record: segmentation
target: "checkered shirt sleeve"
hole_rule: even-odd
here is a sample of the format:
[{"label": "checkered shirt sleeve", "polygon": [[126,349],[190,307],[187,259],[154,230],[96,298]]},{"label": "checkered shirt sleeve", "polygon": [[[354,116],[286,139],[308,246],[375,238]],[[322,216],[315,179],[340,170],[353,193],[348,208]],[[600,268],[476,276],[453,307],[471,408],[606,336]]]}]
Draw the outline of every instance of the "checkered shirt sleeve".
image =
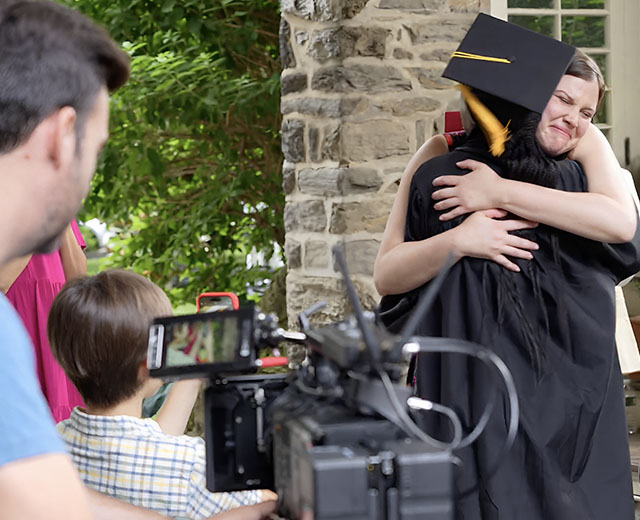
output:
[{"label": "checkered shirt sleeve", "polygon": [[174,518],[203,519],[213,514],[241,505],[258,503],[262,497],[258,491],[227,493],[210,493],[205,486],[205,448],[203,439],[185,436],[176,437],[164,434],[157,423],[149,418],[143,420],[126,416],[108,417],[87,415],[76,408],[69,419],[58,424],[58,432],[67,445],[67,449],[81,477],[87,486],[105,494]]}]

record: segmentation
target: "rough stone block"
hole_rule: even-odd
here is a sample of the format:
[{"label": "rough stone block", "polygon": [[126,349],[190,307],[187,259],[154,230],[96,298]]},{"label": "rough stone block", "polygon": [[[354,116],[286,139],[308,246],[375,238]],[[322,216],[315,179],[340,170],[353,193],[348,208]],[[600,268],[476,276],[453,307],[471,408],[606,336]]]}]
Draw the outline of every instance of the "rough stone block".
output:
[{"label": "rough stone block", "polygon": [[285,233],[296,231],[306,231],[313,232],[326,230],[327,218],[323,201],[319,200],[309,200],[311,201],[293,202],[287,203],[285,207],[284,219]]},{"label": "rough stone block", "polygon": [[412,75],[418,79],[422,87],[429,89],[442,90],[451,88],[455,83],[447,78],[443,78],[442,74],[444,67],[436,69],[414,68],[407,69]]},{"label": "rough stone block", "polygon": [[350,19],[356,16],[366,5],[370,0],[343,0],[342,13],[345,19]]},{"label": "rough stone block", "polygon": [[310,125],[308,131],[308,146],[309,158],[311,162],[321,162],[320,149],[320,141],[321,143],[320,130],[316,127]]},{"label": "rough stone block", "polygon": [[424,120],[417,120],[415,129],[416,135],[416,147],[420,147],[424,143],[426,139],[426,124]]},{"label": "rough stone block", "polygon": [[304,264],[305,268],[310,269],[325,268],[328,266],[329,258],[329,249],[327,243],[324,241],[310,240],[305,243],[304,258]]},{"label": "rough stone block", "polygon": [[336,118],[342,116],[342,101],[339,99],[328,99],[324,98],[304,97],[306,98],[287,99],[283,99],[281,103],[281,111],[284,115],[295,112],[305,115],[310,115],[318,117],[327,117]]},{"label": "rough stone block", "polygon": [[294,190],[296,181],[295,178],[295,167],[287,161],[284,161],[283,168],[283,177],[282,186],[284,194],[286,195],[290,194]]},{"label": "rough stone block", "polygon": [[446,2],[449,11],[453,12],[474,13],[482,12],[489,13],[491,8],[491,0],[447,0]]},{"label": "rough stone block", "polygon": [[344,181],[345,173],[345,169],[341,168],[322,168],[314,169],[308,168],[299,171],[298,185],[301,192],[312,195],[317,195],[325,197],[340,195],[343,190],[342,186]]},{"label": "rough stone block", "polygon": [[281,131],[282,151],[286,160],[293,163],[302,162],[305,160],[304,138],[304,122],[294,119],[286,119],[282,121]]},{"label": "rough stone block", "polygon": [[397,59],[413,59],[413,54],[410,52],[404,49],[400,48],[395,48],[393,51],[393,57]]},{"label": "rough stone block", "polygon": [[363,123],[344,123],[342,130],[341,146],[343,159],[360,162],[392,156],[405,154],[410,151],[409,142],[409,133],[407,129],[402,123],[384,120],[376,120]]},{"label": "rough stone block", "polygon": [[281,6],[281,12],[303,19],[313,19],[315,12],[315,7],[314,0],[281,0],[280,4]]},{"label": "rough stone block", "polygon": [[308,32],[303,30],[299,30],[295,32],[295,38],[297,45],[302,46],[304,46],[308,40],[309,36]]},{"label": "rough stone block", "polygon": [[290,328],[297,328],[296,320],[299,313],[322,301],[327,302],[326,306],[310,316],[310,322],[315,326],[324,325],[342,319],[345,315],[348,308],[343,283],[339,278],[302,276],[289,270],[287,277],[287,312]]},{"label": "rough stone block", "polygon": [[465,35],[474,18],[460,15],[460,17],[450,18],[438,18],[428,23],[413,23],[405,24],[404,27],[410,37],[412,44],[417,45],[433,42],[440,42],[447,41],[459,43]]},{"label": "rough stone block", "polygon": [[291,46],[291,31],[288,23],[283,16],[280,18],[279,35],[279,46],[281,65],[283,69],[294,68],[296,65],[295,55]]},{"label": "rough stone block", "polygon": [[416,12],[427,14],[437,12],[442,3],[442,0],[380,0],[379,7],[381,9],[394,9],[403,11]]},{"label": "rough stone block", "polygon": [[294,16],[305,19],[322,22],[337,21],[347,18],[353,18],[362,10],[369,0],[281,0],[281,12]]},{"label": "rough stone block", "polygon": [[342,129],[340,124],[326,125],[323,131],[323,137],[320,154],[322,160],[326,160],[339,161],[341,158],[341,139]]},{"label": "rough stone block", "polygon": [[413,115],[419,112],[431,112],[441,107],[441,103],[437,100],[426,97],[410,97],[397,100],[388,99],[382,102],[381,106],[383,110],[391,112],[394,116],[404,117]]},{"label": "rough stone block", "polygon": [[341,116],[348,116],[362,113],[367,111],[371,104],[367,98],[363,97],[346,97],[342,99],[341,108]]},{"label": "rough stone block", "polygon": [[452,42],[448,45],[445,45],[434,47],[430,49],[424,50],[420,54],[420,59],[423,61],[435,61],[444,63],[448,63],[451,57],[451,54],[455,51],[457,47],[457,43]]},{"label": "rough stone block", "polygon": [[382,180],[376,170],[365,168],[350,168],[345,170],[345,181],[343,184],[343,194],[347,195],[368,192],[374,192],[378,190],[382,183]]},{"label": "rough stone block", "polygon": [[[380,242],[376,240],[371,239],[367,240],[357,240],[345,243],[344,247],[346,260],[350,274],[361,274],[371,276],[373,275],[373,268],[376,256],[379,248]],[[334,269],[337,267],[334,263]]]},{"label": "rough stone block", "polygon": [[289,94],[303,91],[307,89],[307,77],[305,73],[297,72],[295,73],[287,74],[281,76],[281,93],[283,97]]},{"label": "rough stone block", "polygon": [[383,232],[390,210],[390,201],[378,200],[362,200],[357,202],[339,203],[333,205],[330,224],[330,232],[336,234],[351,234],[363,231],[374,233]]},{"label": "rough stone block", "polygon": [[289,238],[285,239],[285,256],[287,264],[288,269],[296,269],[301,267],[301,244],[298,242]]},{"label": "rough stone block", "polygon": [[362,307],[366,310],[373,310],[377,308],[379,303],[380,297],[371,279],[365,280],[357,279],[353,281],[355,289]]},{"label": "rough stone block", "polygon": [[340,58],[353,55],[355,44],[355,37],[350,34],[343,27],[339,27],[316,31],[312,34],[307,54],[319,62],[323,62],[333,58]]},{"label": "rough stone block", "polygon": [[349,67],[337,66],[328,66],[320,69],[312,76],[311,85],[313,89],[328,92],[340,92],[377,93],[393,91],[407,91],[412,89],[410,79],[405,78],[401,71],[395,67],[380,65],[357,64]]}]

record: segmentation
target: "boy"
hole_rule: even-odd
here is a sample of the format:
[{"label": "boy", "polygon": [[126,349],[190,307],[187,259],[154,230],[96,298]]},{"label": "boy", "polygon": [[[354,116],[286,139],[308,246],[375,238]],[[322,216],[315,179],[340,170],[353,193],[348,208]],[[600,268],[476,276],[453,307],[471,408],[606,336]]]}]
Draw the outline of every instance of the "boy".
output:
[{"label": "boy", "polygon": [[[168,435],[165,431],[183,431],[184,424],[177,428],[174,415],[192,407],[199,382],[182,382],[174,386],[174,391],[182,392],[184,399],[171,400],[174,410],[160,410],[158,421],[141,418],[142,400],[154,394],[161,385],[161,380],[149,378],[146,362],[149,325],[154,317],[171,314],[171,307],[168,299],[161,289],[143,277],[132,272],[113,270],[69,282],[55,298],[49,315],[48,334],[54,356],[87,403],[85,410],[75,407],[69,419],[58,424],[58,431],[65,442],[73,461],[86,485],[101,492],[172,517],[186,517],[196,520],[239,506],[261,502],[261,492],[210,493],[205,487],[205,447],[202,438]],[[186,391],[183,383],[191,384],[191,391]]]}]

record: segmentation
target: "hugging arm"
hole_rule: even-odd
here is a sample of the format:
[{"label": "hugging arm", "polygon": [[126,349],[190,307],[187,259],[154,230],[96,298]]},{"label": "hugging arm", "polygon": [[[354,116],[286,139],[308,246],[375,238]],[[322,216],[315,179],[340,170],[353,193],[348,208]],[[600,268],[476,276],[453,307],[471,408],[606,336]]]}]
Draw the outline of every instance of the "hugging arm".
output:
[{"label": "hugging arm", "polygon": [[481,163],[469,160],[458,163],[458,167],[472,170],[469,174],[461,176],[443,176],[434,180],[434,186],[445,186],[433,194],[436,210],[450,210],[440,216],[441,220],[449,220],[465,213],[491,208],[500,208],[525,218],[534,220],[596,241],[614,243],[628,242],[634,237],[637,220],[637,214],[632,197],[625,185],[623,173],[606,138],[592,123],[569,157],[582,164],[588,183],[588,192],[568,192],[501,178],[489,167]]},{"label": "hugging arm", "polygon": [[498,210],[488,210],[472,215],[457,227],[423,240],[405,242],[405,226],[408,207],[409,189],[412,178],[418,167],[429,159],[447,152],[448,148],[444,137],[440,135],[430,138],[413,156],[403,174],[383,236],[374,267],[374,281],[377,291],[382,295],[402,293],[420,286],[435,276],[444,264],[449,252],[453,254],[456,261],[465,256],[473,256],[492,260],[510,270],[519,271],[518,266],[509,260],[506,255],[519,258],[531,259],[530,250],[538,248],[536,244],[530,241],[510,234],[513,230],[534,227],[535,223],[524,220],[511,220],[503,221],[495,220],[505,216],[506,212]]}]

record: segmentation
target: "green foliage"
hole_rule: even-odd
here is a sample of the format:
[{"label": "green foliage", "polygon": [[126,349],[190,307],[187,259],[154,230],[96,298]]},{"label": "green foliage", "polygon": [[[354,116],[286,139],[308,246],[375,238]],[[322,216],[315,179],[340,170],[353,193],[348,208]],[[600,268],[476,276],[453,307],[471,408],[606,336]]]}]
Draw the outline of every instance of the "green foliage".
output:
[{"label": "green foliage", "polygon": [[246,284],[270,276],[258,268],[247,271],[244,260],[251,247],[271,253],[273,243],[284,243],[282,216],[284,201],[281,186],[278,37],[279,0],[64,0],[103,25],[132,56],[132,80],[111,97],[111,137],[103,154],[82,216],[96,217],[122,230],[114,245],[113,266],[132,268],[148,276],[168,291],[174,303],[192,301],[201,290],[230,290],[244,295]]}]

